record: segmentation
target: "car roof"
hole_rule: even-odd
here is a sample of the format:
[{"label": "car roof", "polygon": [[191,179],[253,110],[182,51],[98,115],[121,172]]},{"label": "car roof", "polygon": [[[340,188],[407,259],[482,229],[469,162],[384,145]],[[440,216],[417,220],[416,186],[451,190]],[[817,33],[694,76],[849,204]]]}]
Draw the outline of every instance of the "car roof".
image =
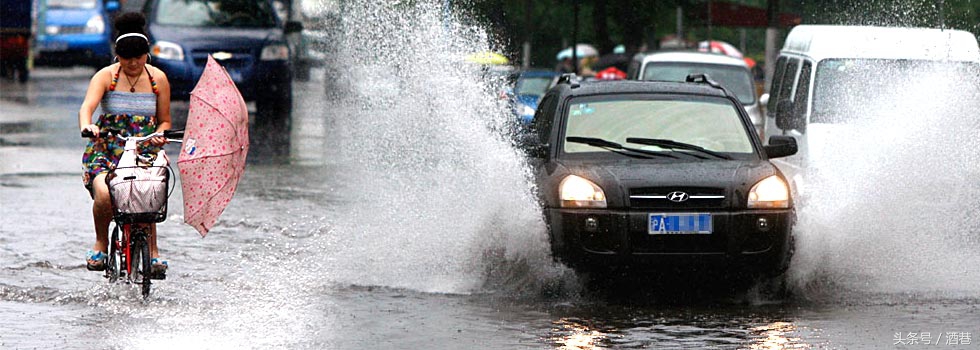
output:
[{"label": "car roof", "polygon": [[674,62],[728,65],[748,67],[744,60],[722,54],[691,51],[674,51],[672,52],[659,52],[644,55],[642,59],[643,64],[651,62]]},{"label": "car roof", "polygon": [[729,98],[721,88],[716,88],[706,83],[693,83],[658,81],[617,80],[607,81],[587,80],[587,81],[564,83],[560,81],[555,88],[568,91],[560,91],[564,95],[574,97],[578,96],[612,94],[685,94]]},{"label": "car roof", "polygon": [[943,60],[980,62],[980,49],[974,34],[960,30],[944,30],[928,28],[910,28],[863,26],[809,25],[801,25],[793,28],[787,37],[782,52],[806,55],[817,61],[827,58],[869,58]]}]

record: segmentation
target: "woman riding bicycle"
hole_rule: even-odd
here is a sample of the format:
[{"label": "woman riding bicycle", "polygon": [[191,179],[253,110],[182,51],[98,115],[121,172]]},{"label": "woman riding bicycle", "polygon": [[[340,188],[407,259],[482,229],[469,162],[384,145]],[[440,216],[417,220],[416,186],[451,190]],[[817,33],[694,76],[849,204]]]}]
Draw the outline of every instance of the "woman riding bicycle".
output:
[{"label": "woman riding bicycle", "polygon": [[[130,12],[118,16],[113,24],[120,34],[115,41],[115,51],[118,62],[101,69],[92,77],[78,116],[80,131],[98,135],[101,129],[111,128],[121,130],[131,136],[141,136],[170,129],[171,125],[170,104],[170,85],[164,72],[149,64],[149,42],[144,30],[146,19],[141,13]],[[85,169],[83,180],[94,201],[93,212],[96,235],[96,243],[87,254],[86,265],[89,270],[100,271],[105,270],[108,244],[108,229],[113,217],[112,205],[106,179],[108,172],[117,164],[124,149],[124,143],[112,136],[104,138],[92,137],[81,160]],[[151,223],[148,240],[154,273],[166,273],[167,262],[160,259],[156,242],[156,225]],[[153,157],[167,141],[164,137],[156,137],[139,150],[142,155]],[[100,104],[102,113],[96,122],[92,122],[93,113]]]}]

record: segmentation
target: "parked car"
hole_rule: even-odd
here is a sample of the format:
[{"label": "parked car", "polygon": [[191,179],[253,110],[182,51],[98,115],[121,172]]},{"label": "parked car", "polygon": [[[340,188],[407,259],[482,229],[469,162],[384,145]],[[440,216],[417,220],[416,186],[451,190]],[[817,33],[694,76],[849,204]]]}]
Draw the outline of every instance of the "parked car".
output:
[{"label": "parked car", "polygon": [[514,108],[514,112],[519,122],[524,125],[530,124],[537,108],[540,98],[554,85],[560,74],[551,70],[544,70],[532,69],[522,71],[516,74],[512,96]]},{"label": "parked car", "polygon": [[0,0],[0,40],[0,77],[7,78],[15,78],[22,83],[27,81],[29,77],[28,62],[30,58],[30,45],[33,27],[32,2],[20,0]]},{"label": "parked car", "polygon": [[33,60],[36,65],[63,66],[86,65],[99,70],[112,62],[112,35],[113,31],[111,17],[120,7],[118,0],[46,0],[40,10],[38,31],[36,41],[36,52]]},{"label": "parked car", "polygon": [[247,101],[255,101],[258,112],[256,123],[274,122],[279,123],[288,122],[292,101],[292,90],[290,52],[285,39],[285,34],[301,31],[303,26],[297,22],[282,22],[275,10],[271,0],[230,1],[212,0],[128,0],[127,5],[143,11],[147,16],[152,58],[151,63],[167,73],[173,99],[187,99],[198,80],[210,55],[224,67]]},{"label": "parked car", "polygon": [[752,74],[744,60],[720,54],[699,52],[675,51],[677,52],[660,52],[636,56],[635,69],[629,70],[632,75],[627,79],[670,81],[683,82],[689,74],[707,74],[712,80],[716,81],[736,96],[748,113],[757,132],[761,135],[765,126],[765,121],[762,113],[761,104],[757,96]]},{"label": "parked car", "polygon": [[[829,147],[833,145],[812,145],[808,130],[815,125],[840,127],[850,120],[870,117],[875,111],[871,107],[906,90],[905,81],[910,77],[933,80],[963,89],[977,88],[977,78],[980,71],[980,48],[974,34],[965,31],[944,29],[853,26],[804,25],[795,27],[789,34],[776,62],[770,93],[762,96],[761,100],[768,104],[765,131],[766,135],[790,135],[798,138],[800,146],[799,154],[775,162],[790,177],[790,186],[802,194],[811,146]],[[935,78],[938,67],[945,71],[955,71],[953,81],[946,81],[947,77]],[[964,108],[975,109],[976,100],[968,100]]]},{"label": "parked car", "polygon": [[764,147],[739,99],[702,75],[685,82],[614,81],[580,82],[565,75],[542,99],[527,138],[522,143],[529,154],[549,230],[552,253],[576,271],[601,272],[628,270],[656,273],[680,269],[686,273],[703,272],[746,273],[755,276],[775,276],[786,270],[792,251],[791,225],[794,219],[794,203],[784,177],[769,159],[791,155],[797,150],[794,138],[776,136]]}]

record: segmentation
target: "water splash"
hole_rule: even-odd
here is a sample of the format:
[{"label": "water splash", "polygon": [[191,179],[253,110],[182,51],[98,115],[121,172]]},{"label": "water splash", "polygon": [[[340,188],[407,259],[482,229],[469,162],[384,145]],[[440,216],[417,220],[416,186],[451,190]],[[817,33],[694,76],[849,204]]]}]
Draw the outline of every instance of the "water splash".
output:
[{"label": "water splash", "polygon": [[465,25],[456,12],[444,10],[442,0],[402,2],[351,1],[343,11],[343,36],[337,51],[343,66],[336,78],[346,81],[331,92],[344,112],[334,114],[334,135],[343,140],[336,154],[348,166],[350,204],[343,217],[319,243],[330,257],[324,267],[334,281],[362,285],[375,285],[432,292],[465,293],[484,291],[489,280],[515,280],[509,287],[518,288],[550,283],[564,270],[551,261],[544,223],[529,181],[525,163],[503,133],[513,116],[498,96],[505,76],[493,69],[463,61],[465,55],[493,49],[498,46],[482,27]]},{"label": "water splash", "polygon": [[841,99],[852,99],[860,108],[850,111],[834,124],[811,124],[807,132],[810,138],[810,163],[804,202],[798,209],[800,216],[797,226],[797,252],[790,270],[791,280],[799,289],[817,294],[836,289],[875,293],[905,293],[977,298],[980,290],[980,230],[976,218],[980,210],[977,181],[980,170],[980,162],[975,156],[980,144],[975,136],[980,127],[974,113],[980,106],[980,88],[975,67],[949,63],[922,64],[916,69],[893,70],[883,66],[857,75],[854,80],[864,82],[833,92]]}]

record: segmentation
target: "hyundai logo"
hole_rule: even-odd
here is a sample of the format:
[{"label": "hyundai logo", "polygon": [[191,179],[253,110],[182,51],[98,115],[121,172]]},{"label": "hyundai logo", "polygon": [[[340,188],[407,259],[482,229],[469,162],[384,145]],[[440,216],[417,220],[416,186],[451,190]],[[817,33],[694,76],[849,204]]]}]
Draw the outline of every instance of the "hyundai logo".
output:
[{"label": "hyundai logo", "polygon": [[678,202],[678,203],[687,201],[690,197],[687,193],[679,191],[675,191],[667,194],[667,199],[674,202]]}]

